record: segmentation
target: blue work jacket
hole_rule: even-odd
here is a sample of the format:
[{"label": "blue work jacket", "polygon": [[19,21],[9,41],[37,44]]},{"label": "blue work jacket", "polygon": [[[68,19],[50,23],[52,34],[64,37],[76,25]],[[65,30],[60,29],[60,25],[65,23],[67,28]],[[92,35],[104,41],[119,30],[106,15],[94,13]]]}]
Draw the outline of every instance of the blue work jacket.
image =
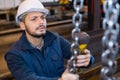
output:
[{"label": "blue work jacket", "polygon": [[[57,79],[61,76],[65,69],[64,63],[64,59],[69,59],[71,57],[71,53],[70,48],[71,44],[66,40],[57,34],[53,33],[49,31],[47,31],[45,36],[43,36],[44,42],[44,44],[41,50],[31,46],[31,45],[27,39],[24,31],[20,39],[14,44],[10,50],[6,53],[5,58],[6,61],[9,69],[16,80],[59,80]],[[94,61],[94,58],[91,56],[91,65]]]}]

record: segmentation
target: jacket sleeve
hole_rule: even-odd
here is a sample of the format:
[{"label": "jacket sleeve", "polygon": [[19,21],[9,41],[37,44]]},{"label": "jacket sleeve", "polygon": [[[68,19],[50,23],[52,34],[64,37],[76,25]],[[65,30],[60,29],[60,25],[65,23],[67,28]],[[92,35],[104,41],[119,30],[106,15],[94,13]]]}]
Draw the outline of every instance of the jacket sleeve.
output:
[{"label": "jacket sleeve", "polygon": [[9,54],[8,52],[5,56],[5,59],[7,63],[8,67],[12,74],[15,79],[16,80],[58,80],[57,76],[56,78],[52,78],[44,77],[36,75],[36,73],[32,70],[31,70],[27,64],[26,64],[22,58],[23,57],[18,56],[20,55],[14,54],[13,54],[9,52]]},{"label": "jacket sleeve", "polygon": [[95,60],[93,56],[94,55],[91,55],[90,60],[90,62],[88,66],[86,67],[90,67],[93,63],[94,65]]}]

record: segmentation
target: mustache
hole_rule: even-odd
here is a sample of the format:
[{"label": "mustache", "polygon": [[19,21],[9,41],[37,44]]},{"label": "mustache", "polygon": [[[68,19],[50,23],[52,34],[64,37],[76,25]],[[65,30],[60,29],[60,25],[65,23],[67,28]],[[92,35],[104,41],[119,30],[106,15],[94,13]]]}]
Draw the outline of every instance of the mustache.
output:
[{"label": "mustache", "polygon": [[40,28],[46,28],[46,26],[44,25],[39,25],[36,29],[36,30]]}]

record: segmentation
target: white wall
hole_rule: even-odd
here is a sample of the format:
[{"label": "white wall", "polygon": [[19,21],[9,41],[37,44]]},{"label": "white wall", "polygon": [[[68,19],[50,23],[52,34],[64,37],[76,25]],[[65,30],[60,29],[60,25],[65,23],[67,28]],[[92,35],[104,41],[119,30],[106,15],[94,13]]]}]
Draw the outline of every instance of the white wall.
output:
[{"label": "white wall", "polygon": [[52,2],[57,1],[59,0],[39,0],[42,2]]},{"label": "white wall", "polygon": [[0,0],[0,10],[2,10],[14,8],[18,6],[20,4],[21,0]]},{"label": "white wall", "polygon": [[[18,6],[22,1],[25,1],[23,0],[0,0],[0,10],[4,10],[14,8]],[[40,0],[42,2],[54,2],[55,1],[55,2],[60,0]]]}]

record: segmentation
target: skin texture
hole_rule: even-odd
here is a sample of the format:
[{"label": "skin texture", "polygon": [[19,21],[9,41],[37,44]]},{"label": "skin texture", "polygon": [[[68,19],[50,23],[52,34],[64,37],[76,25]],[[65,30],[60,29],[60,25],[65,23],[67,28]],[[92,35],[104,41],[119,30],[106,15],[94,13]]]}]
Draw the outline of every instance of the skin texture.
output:
[{"label": "skin texture", "polygon": [[42,37],[46,32],[46,17],[44,13],[34,12],[32,12],[30,13],[25,16],[25,20],[20,22],[20,28],[23,30],[25,30],[27,39],[28,39],[30,43],[36,46],[40,46],[41,45]]}]

